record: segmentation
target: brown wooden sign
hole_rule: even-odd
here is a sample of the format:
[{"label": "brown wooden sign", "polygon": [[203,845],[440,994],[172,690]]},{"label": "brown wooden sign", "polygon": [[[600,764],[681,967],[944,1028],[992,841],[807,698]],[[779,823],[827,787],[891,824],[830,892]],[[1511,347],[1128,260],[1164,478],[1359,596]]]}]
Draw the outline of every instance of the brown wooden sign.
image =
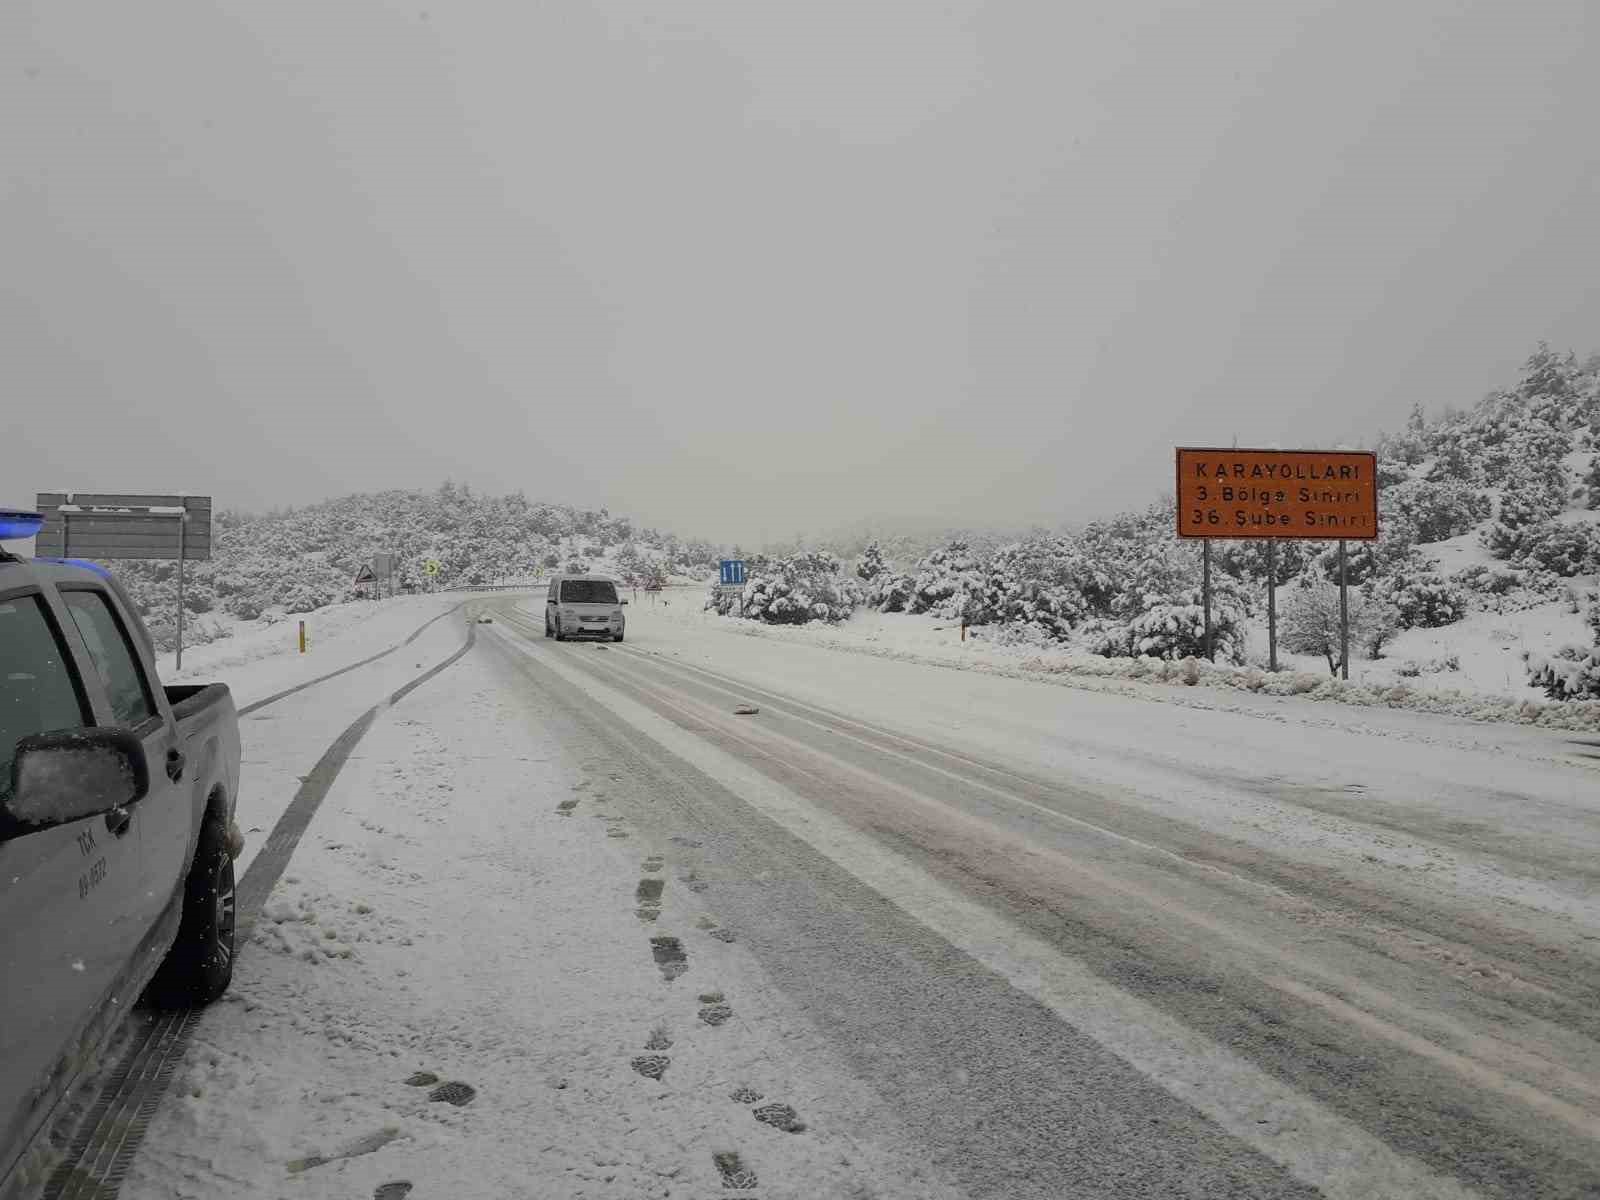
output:
[{"label": "brown wooden sign", "polygon": [[1254,539],[1333,539],[1370,540],[1378,537],[1376,455],[1370,452],[1240,449],[1178,448],[1177,453],[1177,533],[1183,537]]}]

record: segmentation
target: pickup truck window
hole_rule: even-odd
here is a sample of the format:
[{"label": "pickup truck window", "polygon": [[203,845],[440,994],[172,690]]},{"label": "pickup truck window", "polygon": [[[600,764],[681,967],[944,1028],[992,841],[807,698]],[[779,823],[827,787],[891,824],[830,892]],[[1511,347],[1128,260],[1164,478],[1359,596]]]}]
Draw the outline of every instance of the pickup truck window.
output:
[{"label": "pickup truck window", "polygon": [[21,595],[0,600],[0,798],[8,797],[12,786],[11,769],[18,740],[32,734],[83,727],[92,721],[67,661],[67,654],[39,596]]},{"label": "pickup truck window", "polygon": [[61,594],[85,643],[107,691],[117,723],[135,727],[153,716],[156,710],[147,681],[130,642],[104,594],[97,591],[63,590]]}]

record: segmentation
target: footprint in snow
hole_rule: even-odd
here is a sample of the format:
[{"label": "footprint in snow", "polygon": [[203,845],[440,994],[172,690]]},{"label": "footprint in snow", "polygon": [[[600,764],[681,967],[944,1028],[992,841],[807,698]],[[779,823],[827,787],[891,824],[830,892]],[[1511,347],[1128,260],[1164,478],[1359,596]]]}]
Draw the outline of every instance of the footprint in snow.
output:
[{"label": "footprint in snow", "polygon": [[746,1167],[737,1151],[713,1153],[713,1162],[722,1178],[722,1186],[726,1189],[752,1189],[758,1187],[758,1177],[755,1171]]},{"label": "footprint in snow", "polygon": [[633,1070],[643,1076],[657,1080],[661,1080],[670,1064],[670,1059],[667,1055],[655,1054],[638,1056],[632,1059],[631,1064]]},{"label": "footprint in snow", "polygon": [[665,980],[671,982],[688,970],[687,956],[679,939],[671,936],[659,936],[650,938],[653,957]]},{"label": "footprint in snow", "polygon": [[729,1020],[733,1014],[733,1010],[730,1005],[720,1002],[705,1004],[699,1010],[697,1015],[701,1021],[712,1027],[717,1027]]},{"label": "footprint in snow", "polygon": [[446,1102],[458,1107],[468,1105],[476,1097],[476,1089],[471,1085],[457,1080],[441,1084],[428,1093],[428,1101],[433,1102]]},{"label": "footprint in snow", "polygon": [[755,1109],[753,1113],[756,1120],[788,1133],[799,1133],[804,1131],[806,1126],[792,1107],[781,1103],[773,1103]]}]

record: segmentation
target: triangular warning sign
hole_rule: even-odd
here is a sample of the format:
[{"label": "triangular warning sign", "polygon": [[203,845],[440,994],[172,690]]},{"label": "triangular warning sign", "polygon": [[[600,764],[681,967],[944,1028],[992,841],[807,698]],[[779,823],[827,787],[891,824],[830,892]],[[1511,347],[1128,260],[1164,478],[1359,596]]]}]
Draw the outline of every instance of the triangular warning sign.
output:
[{"label": "triangular warning sign", "polygon": [[355,576],[354,583],[358,585],[376,582],[376,577],[370,565],[364,565]]}]

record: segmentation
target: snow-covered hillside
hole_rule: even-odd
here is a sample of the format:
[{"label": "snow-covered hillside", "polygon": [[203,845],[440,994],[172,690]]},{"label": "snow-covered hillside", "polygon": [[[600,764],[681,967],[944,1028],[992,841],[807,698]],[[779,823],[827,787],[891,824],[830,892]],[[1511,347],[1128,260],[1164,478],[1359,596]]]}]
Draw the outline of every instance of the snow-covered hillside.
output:
[{"label": "snow-covered hillside", "polygon": [[[1528,358],[1520,382],[1470,408],[1430,416],[1416,404],[1402,433],[1379,437],[1381,538],[1349,544],[1353,674],[1370,683],[1561,699],[1600,696],[1600,611],[1595,602],[1600,543],[1600,354],[1583,362],[1542,345]],[[1121,658],[1180,659],[1204,654],[1199,547],[1176,537],[1171,497],[1144,510],[1093,523],[1080,531],[1038,534],[1003,545],[962,536],[912,560],[903,543],[869,540],[854,565],[817,553],[752,557],[744,614],[768,622],[842,621],[859,605],[885,613],[928,614],[985,628],[986,640]],[[1329,671],[1338,655],[1337,557],[1333,542],[1279,542],[1274,579],[1279,616],[1279,664],[1290,669]],[[1268,561],[1265,542],[1214,543],[1213,633],[1219,661],[1266,666]]]},{"label": "snow-covered hillside", "polygon": [[[718,549],[705,541],[683,541],[598,510],[528,501],[523,495],[487,496],[448,482],[435,491],[395,491],[355,495],[260,516],[221,511],[216,518],[213,559],[187,567],[185,644],[205,643],[231,634],[239,624],[314,610],[357,598],[354,575],[379,552],[395,553],[399,564],[398,585],[408,591],[490,584],[502,579],[524,579],[553,569],[610,571],[622,577],[701,578],[715,569]],[[175,633],[176,563],[124,561],[110,564],[131,593],[162,649],[171,648]],[[421,568],[430,559],[441,564],[437,577],[425,581]]]}]

